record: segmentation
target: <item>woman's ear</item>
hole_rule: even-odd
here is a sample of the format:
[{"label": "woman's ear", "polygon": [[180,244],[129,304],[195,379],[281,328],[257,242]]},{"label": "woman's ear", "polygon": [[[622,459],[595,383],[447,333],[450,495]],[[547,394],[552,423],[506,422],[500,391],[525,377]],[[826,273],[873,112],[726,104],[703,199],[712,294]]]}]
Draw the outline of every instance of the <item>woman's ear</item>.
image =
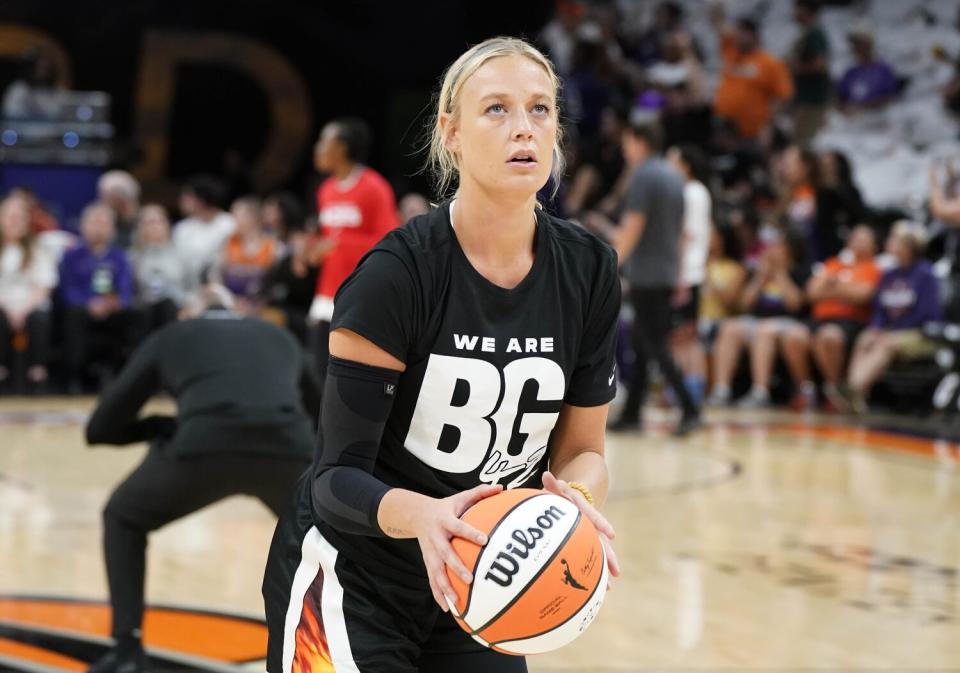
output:
[{"label": "woman's ear", "polygon": [[453,119],[453,114],[444,112],[440,115],[439,120],[444,147],[449,151],[455,153],[459,152],[459,146],[458,129]]}]

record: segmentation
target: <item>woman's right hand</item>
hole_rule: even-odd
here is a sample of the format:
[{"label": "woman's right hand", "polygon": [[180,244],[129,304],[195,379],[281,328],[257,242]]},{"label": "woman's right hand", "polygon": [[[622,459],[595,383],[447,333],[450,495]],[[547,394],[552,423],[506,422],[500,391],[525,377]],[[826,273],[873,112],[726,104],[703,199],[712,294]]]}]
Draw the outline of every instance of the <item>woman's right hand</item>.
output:
[{"label": "woman's right hand", "polygon": [[448,611],[448,603],[455,604],[458,596],[450,584],[447,574],[448,565],[465,583],[471,583],[473,578],[451,544],[452,537],[460,537],[482,546],[488,542],[485,534],[461,520],[460,516],[470,507],[483,499],[501,493],[501,485],[481,485],[474,488],[443,499],[424,498],[411,517],[411,526],[420,546],[434,599],[444,612]]}]

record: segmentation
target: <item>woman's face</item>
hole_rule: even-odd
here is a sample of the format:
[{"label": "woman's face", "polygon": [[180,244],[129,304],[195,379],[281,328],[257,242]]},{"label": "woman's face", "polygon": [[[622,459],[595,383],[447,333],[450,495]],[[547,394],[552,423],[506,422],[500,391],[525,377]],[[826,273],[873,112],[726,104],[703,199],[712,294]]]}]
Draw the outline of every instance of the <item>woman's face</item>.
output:
[{"label": "woman's face", "polygon": [[5,199],[0,206],[0,235],[4,241],[21,241],[28,235],[30,227],[30,208],[25,199],[13,197]]},{"label": "woman's face", "polygon": [[847,245],[856,258],[861,259],[869,258],[873,256],[876,248],[875,241],[872,231],[868,227],[860,225],[854,228],[849,237]]},{"label": "woman's face", "polygon": [[778,240],[773,242],[764,250],[764,254],[771,268],[776,269],[784,269],[789,267],[789,254],[787,246],[784,241]]},{"label": "woman's face", "polygon": [[239,203],[232,207],[231,212],[236,224],[236,232],[240,237],[256,234],[261,230],[261,223],[259,218],[259,214],[255,208],[243,203]]},{"label": "woman's face", "polygon": [[797,147],[791,146],[784,151],[782,167],[784,178],[789,184],[796,185],[807,181],[806,168],[803,163],[800,151]]},{"label": "woman's face", "polygon": [[325,125],[314,148],[314,165],[318,172],[325,173],[330,173],[334,171],[337,165],[346,159],[344,146],[339,136],[339,130],[336,124],[331,122]]},{"label": "woman's face", "polygon": [[903,236],[896,234],[891,234],[888,238],[886,244],[886,252],[893,256],[897,261],[899,267],[908,267],[913,261],[913,254],[911,248]]},{"label": "woman's face", "polygon": [[523,56],[512,55],[489,59],[463,85],[460,93],[458,118],[454,119],[449,115],[441,116],[441,124],[447,133],[447,147],[458,155],[461,187],[473,183],[485,192],[531,197],[546,184],[550,174],[558,127],[553,86],[549,75],[539,64]]},{"label": "woman's face", "polygon": [[142,242],[149,245],[154,245],[166,243],[169,239],[169,222],[164,212],[159,208],[147,207],[142,214],[139,223],[139,232]]}]

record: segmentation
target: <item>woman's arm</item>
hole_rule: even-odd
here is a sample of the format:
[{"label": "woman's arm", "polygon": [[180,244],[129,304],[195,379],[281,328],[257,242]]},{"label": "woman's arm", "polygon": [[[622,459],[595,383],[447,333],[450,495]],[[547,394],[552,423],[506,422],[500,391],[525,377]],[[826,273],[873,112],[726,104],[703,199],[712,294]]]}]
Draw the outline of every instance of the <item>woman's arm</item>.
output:
[{"label": "woman's arm", "polygon": [[723,288],[715,287],[711,289],[728,313],[736,313],[738,310],[738,299],[740,296],[746,276],[746,272],[743,268],[738,266],[735,276],[727,286]]},{"label": "woman's arm", "polygon": [[779,272],[777,279],[780,287],[783,293],[784,303],[790,312],[794,313],[800,310],[804,303],[804,294],[802,290],[793,280],[786,270]]},{"label": "woman's arm", "polygon": [[[443,499],[435,499],[406,489],[389,488],[372,474],[387,414],[381,414],[376,440],[366,436],[363,445],[373,447],[362,455],[344,451],[347,443],[357,443],[354,436],[347,437],[351,429],[357,431],[350,420],[349,401],[340,400],[342,386],[333,387],[329,373],[324,396],[320,430],[323,448],[314,478],[314,503],[330,525],[349,525],[358,519],[371,519],[384,535],[394,538],[416,538],[420,546],[434,598],[444,611],[457,599],[446,573],[447,565],[467,583],[473,578],[449,542],[452,537],[461,537],[481,545],[486,544],[486,536],[458,518],[473,504],[502,490],[500,486],[482,485]],[[405,369],[405,363],[358,334],[346,329],[335,329],[329,337],[330,355],[354,367],[368,367],[393,372],[397,375]],[[341,516],[345,502],[361,502],[365,510],[368,505],[375,510]],[[370,388],[355,390],[356,396],[383,394],[375,382]],[[372,423],[363,418],[363,430],[369,433]]]},{"label": "woman's arm", "polygon": [[[617,577],[620,573],[619,563],[609,541],[616,536],[612,525],[600,514],[599,509],[606,500],[608,492],[608,472],[604,456],[605,428],[609,404],[582,408],[565,403],[550,438],[549,461],[550,472],[545,473],[543,481],[545,489],[573,501],[598,530],[604,542],[611,574]],[[579,490],[570,486],[571,482],[585,487],[593,499],[593,503],[588,502],[584,494]]]},{"label": "woman's arm", "polygon": [[761,269],[756,273],[744,287],[738,302],[740,311],[745,312],[749,312],[756,302],[759,296],[766,279],[764,271]]},{"label": "woman's arm", "polygon": [[562,408],[556,425],[550,437],[549,454],[549,470],[559,479],[577,482],[587,487],[593,496],[597,507],[601,507],[606,500],[608,487],[608,473],[604,457],[605,427],[609,405],[590,407],[578,407],[566,404]]}]

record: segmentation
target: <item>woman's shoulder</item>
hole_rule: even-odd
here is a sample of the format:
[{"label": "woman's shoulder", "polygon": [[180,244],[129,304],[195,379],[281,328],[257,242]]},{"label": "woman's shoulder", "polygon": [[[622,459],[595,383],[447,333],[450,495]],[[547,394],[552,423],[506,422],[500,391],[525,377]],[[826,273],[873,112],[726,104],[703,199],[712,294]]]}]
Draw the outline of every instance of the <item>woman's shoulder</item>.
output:
[{"label": "woman's shoulder", "polygon": [[446,212],[447,204],[432,206],[427,213],[413,217],[406,223],[390,231],[375,248],[402,254],[406,257],[422,260],[426,257],[449,252],[451,240],[450,235],[449,218]]},{"label": "woman's shoulder", "polygon": [[579,267],[585,271],[584,265],[594,265],[599,270],[616,271],[617,265],[617,259],[616,254],[612,247],[597,236],[583,227],[573,222],[543,212],[540,216],[540,221],[545,224],[552,239],[556,241],[561,254],[572,257],[577,263]]}]

